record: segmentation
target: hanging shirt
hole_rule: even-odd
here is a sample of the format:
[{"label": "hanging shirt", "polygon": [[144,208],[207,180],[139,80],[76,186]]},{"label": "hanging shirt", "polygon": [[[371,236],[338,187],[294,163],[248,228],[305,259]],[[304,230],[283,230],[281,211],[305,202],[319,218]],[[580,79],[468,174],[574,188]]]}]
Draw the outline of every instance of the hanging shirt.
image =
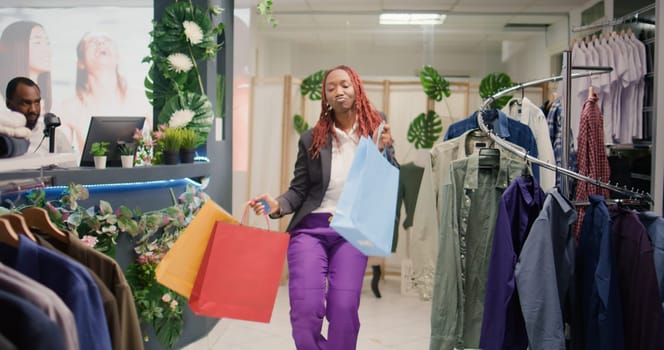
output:
[{"label": "hanging shirt", "polygon": [[[598,100],[596,96],[592,96],[587,99],[584,107],[581,119],[581,127],[578,140],[579,149],[577,155],[579,173],[599,181],[606,182],[610,181],[610,170],[605,148],[604,140],[602,116],[597,103]],[[599,194],[608,199],[609,195],[608,190],[584,181],[579,181],[576,188],[576,193],[574,198],[579,201],[586,201],[591,194]],[[583,220],[584,211],[582,207],[579,210],[579,222]],[[581,225],[577,222],[577,236]]]},{"label": "hanging shirt", "polygon": [[6,335],[11,343],[19,349],[42,350],[64,350],[65,348],[63,337],[56,323],[51,320],[38,308],[29,302],[19,297],[7,292],[0,290],[0,308],[2,311],[0,318],[0,334]]},{"label": "hanging shirt", "polygon": [[44,239],[55,249],[72,258],[88,268],[98,277],[100,282],[107,288],[115,301],[118,327],[109,331],[114,349],[133,349],[138,350],[143,349],[143,338],[132,292],[122,270],[116,261],[108,256],[92,248],[85,245],[73,234],[67,233],[69,239],[65,243],[46,234],[39,235]]},{"label": "hanging shirt", "polygon": [[[521,147],[527,151],[529,155],[537,158],[539,155],[536,141],[532,131],[528,126],[508,117],[505,113],[497,110],[486,110],[483,118],[488,127],[494,131],[496,135]],[[478,129],[479,127],[477,120],[477,111],[469,117],[463,120],[454,123],[449,126],[443,140],[448,140],[459,136],[469,130]],[[533,164],[532,171],[534,176],[539,182],[539,167]]]},{"label": "hanging shirt", "polygon": [[79,345],[81,349],[111,349],[111,341],[105,319],[105,314],[99,291],[95,283],[83,266],[73,260],[62,257],[57,254],[39,246],[22,235],[20,235],[18,250],[0,243],[0,261],[53,290],[65,303],[73,313],[76,323],[79,339]]},{"label": "hanging shirt", "polygon": [[[444,183],[448,183],[450,165],[453,161],[465,158],[474,152],[477,146],[482,144],[486,147],[491,147],[493,142],[488,136],[475,136],[472,130],[468,130],[458,137],[434,145],[430,152],[430,161],[425,164],[424,171],[418,195],[411,233],[411,247],[413,251],[419,252],[411,257],[413,266],[413,282],[422,299],[427,300],[431,299],[436,258],[438,250],[440,212],[443,208],[437,204],[441,202],[441,189]],[[522,158],[505,150],[501,155],[514,160],[522,161]],[[526,152],[523,148],[510,143],[510,145],[521,152]]]},{"label": "hanging shirt", "polygon": [[611,242],[611,224],[608,210],[602,196],[598,195],[589,196],[590,204],[587,209],[587,215],[583,218],[582,230],[576,252],[575,277],[576,300],[574,310],[573,337],[574,349],[595,350],[619,350],[624,348],[623,323],[618,277],[613,257],[613,252]]},{"label": "hanging shirt", "polygon": [[479,156],[474,154],[467,158],[452,162],[448,182],[443,186],[441,202],[446,203],[442,208],[439,247],[436,266],[432,304],[430,350],[437,350],[470,347],[478,348],[480,335],[491,246],[500,196],[511,181],[522,173],[525,163],[507,158],[501,153],[499,168],[489,169],[479,169]]},{"label": "hanging shirt", "polygon": [[408,163],[400,165],[399,182],[399,205],[403,204],[406,215],[402,226],[406,229],[410,228],[413,224],[413,216],[415,212],[419,189],[420,187],[424,168],[418,166],[413,163]]},{"label": "hanging shirt", "polygon": [[515,267],[531,227],[541,210],[545,197],[544,193],[533,178],[520,176],[515,179],[505,191],[500,199],[490,259],[484,306],[480,343],[480,349],[526,349],[528,345],[528,339],[515,282]]},{"label": "hanging shirt", "polygon": [[577,214],[570,202],[559,193],[557,189],[553,189],[547,195],[541,211],[533,224],[517,261],[514,273],[522,312],[528,337],[528,344],[530,349],[565,349],[564,319],[563,310],[572,282],[574,267],[574,256],[575,242],[571,227],[577,218]]},{"label": "hanging shirt", "polygon": [[652,244],[653,252],[653,256],[657,278],[660,294],[660,303],[664,309],[664,219],[653,212],[640,212],[638,215],[641,222],[646,228]]},{"label": "hanging shirt", "polygon": [[[540,108],[529,99],[524,97],[519,108],[515,108],[509,104],[501,110],[505,113],[524,124],[529,126],[536,141],[538,152],[538,159],[555,166],[556,162],[552,145],[549,135],[549,130],[546,117]],[[546,168],[542,168],[540,172],[540,187],[546,191],[555,186],[555,172]]]},{"label": "hanging shirt", "polygon": [[51,290],[19,272],[0,263],[0,290],[8,292],[30,302],[42,311],[51,320],[56,323],[63,337],[65,348],[68,350],[79,350],[78,337],[74,317],[70,310],[58,296]]},{"label": "hanging shirt", "polygon": [[[553,148],[556,165],[560,167],[562,166],[562,148],[563,120],[564,112],[562,106],[561,99],[557,98],[552,104],[547,113],[547,121],[549,130],[549,134]],[[575,143],[571,129],[568,135],[569,149],[568,169],[577,172],[577,165]],[[556,174],[556,186],[561,187],[561,175]]]},{"label": "hanging shirt", "polygon": [[615,206],[611,206],[610,211],[612,223],[612,236],[618,279],[619,290],[621,299],[624,333],[625,349],[654,350],[664,349],[664,319],[661,307],[653,256],[653,248],[645,228],[633,211]]}]

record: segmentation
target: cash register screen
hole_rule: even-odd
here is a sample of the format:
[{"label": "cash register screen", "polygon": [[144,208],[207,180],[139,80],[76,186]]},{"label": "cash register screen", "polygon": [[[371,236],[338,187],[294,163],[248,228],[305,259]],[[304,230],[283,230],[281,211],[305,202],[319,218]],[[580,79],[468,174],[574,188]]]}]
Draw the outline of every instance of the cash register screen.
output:
[{"label": "cash register screen", "polygon": [[142,129],[144,124],[145,117],[128,117],[93,116],[90,121],[87,135],[80,162],[80,167],[90,166],[94,166],[93,156],[90,152],[93,143],[105,141],[109,143],[108,147],[107,166],[121,166],[120,154],[117,149],[118,142],[133,142],[133,136],[136,129]]}]

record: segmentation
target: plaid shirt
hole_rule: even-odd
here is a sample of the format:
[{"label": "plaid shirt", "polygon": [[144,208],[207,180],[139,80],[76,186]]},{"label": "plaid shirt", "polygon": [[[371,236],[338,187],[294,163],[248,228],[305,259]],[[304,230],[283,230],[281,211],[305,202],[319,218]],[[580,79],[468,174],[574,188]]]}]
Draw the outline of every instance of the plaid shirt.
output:
[{"label": "plaid shirt", "polygon": [[[553,103],[547,113],[547,122],[549,129],[549,134],[553,148],[557,167],[558,166],[562,166],[562,133],[563,127],[562,123],[563,119],[563,111],[561,99],[557,98]],[[576,152],[572,132],[570,129],[569,136],[569,152],[568,169],[572,171],[577,171],[577,165]],[[556,186],[561,187],[561,175],[556,173]],[[570,181],[570,186],[573,187],[573,181]],[[571,188],[570,193],[574,192],[572,188]],[[544,105],[541,110],[545,110]]]},{"label": "plaid shirt", "polygon": [[[597,103],[599,99],[594,95],[586,100],[584,104],[581,116],[578,139],[579,149],[577,157],[580,174],[604,182],[610,181],[610,170],[606,153],[604,140],[602,115]],[[588,200],[589,195],[594,194],[602,195],[605,198],[609,198],[609,190],[584,181],[579,181],[576,188],[575,200],[584,201]],[[579,217],[576,230],[577,236],[580,231],[580,225],[579,223],[583,221],[584,211],[579,207]]]}]

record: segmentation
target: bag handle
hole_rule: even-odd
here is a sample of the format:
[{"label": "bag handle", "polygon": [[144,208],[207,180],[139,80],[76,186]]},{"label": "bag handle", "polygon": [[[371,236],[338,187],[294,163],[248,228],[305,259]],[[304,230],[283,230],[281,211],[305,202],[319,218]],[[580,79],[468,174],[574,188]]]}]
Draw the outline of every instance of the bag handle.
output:
[{"label": "bag handle", "polygon": [[[248,201],[245,205],[245,208],[241,219],[240,224],[243,225],[247,226],[249,207],[250,209],[249,203]],[[264,217],[266,222],[268,232],[270,229],[270,225],[267,213],[264,213]]]},{"label": "bag handle", "polygon": [[378,146],[379,140],[385,125],[384,121],[383,123],[382,121],[381,123],[376,130],[374,134],[375,137],[376,135],[376,138],[374,142],[376,146]]}]

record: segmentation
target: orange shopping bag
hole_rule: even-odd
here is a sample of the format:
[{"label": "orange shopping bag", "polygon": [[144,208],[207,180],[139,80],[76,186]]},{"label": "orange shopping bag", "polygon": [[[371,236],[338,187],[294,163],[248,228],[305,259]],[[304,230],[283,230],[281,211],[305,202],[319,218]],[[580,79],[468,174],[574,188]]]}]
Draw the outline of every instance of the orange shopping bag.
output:
[{"label": "orange shopping bag", "polygon": [[[285,260],[290,234],[272,231],[241,225],[217,222],[213,231],[197,276],[195,285],[189,300],[189,306],[195,314],[220,318],[228,318],[269,323],[275,303],[279,282]],[[241,222],[245,223],[246,209]]]},{"label": "orange shopping bag", "polygon": [[219,221],[233,223],[237,223],[237,220],[212,200],[208,200],[202,207],[178,238],[175,243],[157,266],[155,273],[157,281],[161,284],[171,289],[184,297],[189,298],[194,284],[199,267],[207,246],[209,238],[215,223]]}]

